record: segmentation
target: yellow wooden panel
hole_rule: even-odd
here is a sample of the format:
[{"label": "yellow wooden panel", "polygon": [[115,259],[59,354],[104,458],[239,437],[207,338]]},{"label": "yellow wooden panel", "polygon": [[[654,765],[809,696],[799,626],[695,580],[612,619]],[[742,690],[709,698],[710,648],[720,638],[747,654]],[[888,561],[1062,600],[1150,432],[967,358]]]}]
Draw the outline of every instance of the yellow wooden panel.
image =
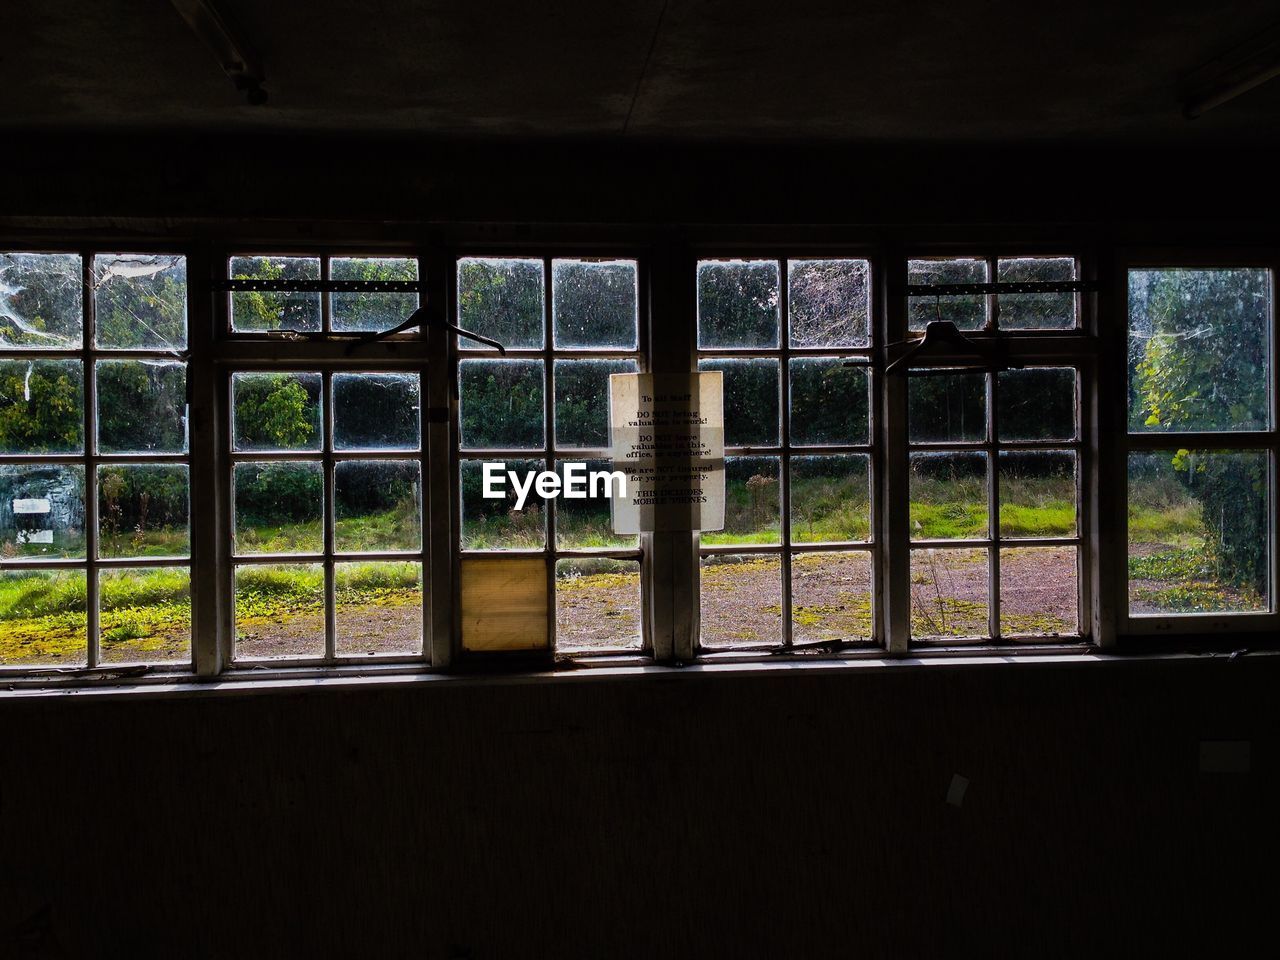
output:
[{"label": "yellow wooden panel", "polygon": [[549,610],[546,560],[539,557],[464,557],[461,562],[461,607],[463,648],[472,651],[506,651],[547,649],[549,645]]}]

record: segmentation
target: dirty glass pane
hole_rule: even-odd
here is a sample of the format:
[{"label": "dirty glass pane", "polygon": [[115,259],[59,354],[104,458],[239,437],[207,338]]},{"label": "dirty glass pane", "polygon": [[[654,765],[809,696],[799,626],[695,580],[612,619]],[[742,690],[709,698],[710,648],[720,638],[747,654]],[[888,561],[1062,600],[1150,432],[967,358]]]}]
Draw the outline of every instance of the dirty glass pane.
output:
[{"label": "dirty glass pane", "polygon": [[318,451],[322,442],[321,413],[322,376],[318,373],[274,373],[235,373],[232,378],[232,396],[234,431],[234,451]]},{"label": "dirty glass pane", "polygon": [[582,448],[605,449],[609,447],[609,376],[615,373],[635,373],[639,369],[633,360],[557,360],[554,364],[555,392],[555,441],[557,448]]},{"label": "dirty glass pane", "polygon": [[562,651],[589,652],[595,650],[638,650],[641,646],[641,600],[640,565],[638,561],[597,558],[560,560],[556,565],[556,647]]},{"label": "dirty glass pane", "polygon": [[635,261],[599,261],[555,260],[553,264],[553,297],[552,304],[555,345],[561,348],[597,348],[634,349],[638,341],[638,317],[637,270]]},{"label": "dirty glass pane", "polygon": [[346,552],[415,551],[421,549],[420,464],[415,461],[344,461],[334,464],[335,527],[334,532],[335,550]]},{"label": "dirty glass pane", "polygon": [[461,447],[473,449],[537,449],[544,445],[544,385],[543,362],[539,360],[463,360],[459,362]]},{"label": "dirty glass pane", "polygon": [[284,657],[322,657],[325,649],[325,582],[323,566],[319,563],[246,564],[236,567],[234,604],[235,630],[234,659],[264,659]]},{"label": "dirty glass pane", "polygon": [[1132,615],[1269,610],[1269,510],[1268,453],[1261,451],[1200,451],[1170,450],[1130,454],[1128,466],[1128,538],[1129,608]]},{"label": "dirty glass pane", "polygon": [[[285,292],[241,291],[231,293],[231,309],[232,329],[238,332],[256,332],[278,330],[302,332],[319,332],[322,327],[320,294],[316,292]],[[320,260],[316,258],[261,256],[232,257],[229,266],[230,279],[291,280],[319,281],[321,277]]]},{"label": "dirty glass pane", "polygon": [[175,454],[187,451],[187,395],[186,364],[178,362],[159,362],[135,360],[100,360],[96,365],[98,412],[98,451],[104,453],[130,453]]},{"label": "dirty glass pane", "polygon": [[721,360],[701,360],[698,364],[699,371],[723,371],[723,397],[726,447],[778,445],[780,433],[779,416],[780,362],[772,359],[725,359]]},{"label": "dirty glass pane", "polygon": [[702,557],[700,583],[701,647],[712,650],[754,645],[782,645],[782,609],[781,560],[776,555],[718,554]]},{"label": "dirty glass pane", "polygon": [[862,454],[832,456],[796,457],[790,461],[791,535],[793,542],[832,542],[865,540],[870,538],[870,509],[869,456]]},{"label": "dirty glass pane", "polygon": [[129,557],[181,557],[190,554],[188,468],[186,464],[128,464],[112,463],[98,465],[98,492],[99,556],[108,558]]},{"label": "dirty glass pane", "polygon": [[[540,348],[544,346],[544,271],[541,259],[491,259],[466,258],[458,260],[458,323],[463,328],[497,340],[507,348]],[[479,342],[460,337],[459,346],[464,349],[493,349]]]},{"label": "dirty glass pane", "polygon": [[965,638],[981,638],[989,636],[989,592],[988,555],[985,549],[931,549],[913,549],[911,559],[911,611],[912,637],[920,639]]},{"label": "dirty glass pane", "polygon": [[870,345],[870,276],[868,260],[794,260],[788,262],[789,310],[789,342],[792,347],[834,347],[863,348]]},{"label": "dirty glass pane", "polygon": [[[460,479],[462,503],[461,548],[466,549],[541,549],[545,544],[545,500],[537,493],[536,480],[530,482],[528,478],[545,469],[545,460],[519,460],[497,461],[463,460],[460,464]],[[490,489],[501,496],[486,497],[483,469],[485,463],[497,464]],[[519,495],[509,473],[515,473],[517,481],[523,485],[528,483],[526,497],[518,510]]]},{"label": "dirty glass pane", "polygon": [[1070,537],[1077,535],[1077,458],[1073,451],[1019,451],[999,453],[999,528],[1002,537]]},{"label": "dirty glass pane", "polygon": [[56,464],[0,464],[0,559],[85,557],[85,474],[83,466]]},{"label": "dirty glass pane", "polygon": [[[373,331],[386,331],[406,321],[418,307],[419,299],[417,293],[391,293],[335,292],[330,294],[330,325],[332,330],[342,332]],[[416,281],[418,277],[418,261],[414,258],[385,258],[371,257],[353,258],[333,257],[330,262],[330,276],[332,280],[355,281]]]},{"label": "dirty glass pane", "polygon": [[913,443],[936,443],[984,441],[987,437],[986,375],[981,373],[912,374],[908,380],[909,440]]},{"label": "dirty glass pane", "polygon": [[[1076,326],[1076,295],[1072,293],[1039,293],[1035,294],[998,294],[998,328],[1006,330],[1035,329],[1070,329]],[[1070,281],[1077,278],[1075,259],[1067,257],[1025,257],[1000,259],[997,264],[997,281],[1004,282]]]},{"label": "dirty glass pane", "polygon": [[634,535],[620,535],[612,532],[611,524],[610,497],[607,493],[607,484],[613,482],[602,479],[590,480],[593,472],[613,472],[611,461],[602,459],[585,461],[561,461],[556,464],[556,472],[563,480],[569,467],[573,465],[573,486],[575,493],[586,490],[587,497],[569,496],[565,485],[556,503],[556,543],[560,549],[576,549],[598,547],[638,547],[638,537]]},{"label": "dirty glass pane", "polygon": [[868,443],[870,398],[869,383],[869,368],[865,365],[854,366],[840,358],[794,358],[789,362],[790,382],[790,440],[793,445],[818,445],[863,444]]},{"label": "dirty glass pane", "polygon": [[986,538],[989,532],[988,522],[987,455],[980,453],[917,453],[910,456],[910,519],[912,539],[921,540]]},{"label": "dirty glass pane", "polygon": [[722,531],[704,531],[701,539],[703,544],[752,544],[775,543],[780,542],[780,492],[779,488],[780,468],[779,457],[728,457],[725,468],[725,523]]},{"label": "dirty glass pane", "polygon": [[82,362],[73,360],[0,360],[0,454],[77,453],[84,449],[84,384]]},{"label": "dirty glass pane", "polygon": [[421,563],[408,561],[366,561],[337,563],[334,567],[336,635],[336,651],[339,656],[391,654],[411,655],[421,653],[423,630],[423,592]]},{"label": "dirty glass pane", "polygon": [[73,254],[0,253],[0,348],[49,350],[79,349],[83,340],[83,282],[81,257]]},{"label": "dirty glass pane", "polygon": [[83,570],[0,570],[0,666],[82,666],[87,658],[87,577]]},{"label": "dirty glass pane", "polygon": [[234,468],[235,549],[238,555],[261,554],[318,553],[323,549],[323,468],[319,462],[271,461],[238,463]]},{"label": "dirty glass pane", "polygon": [[1080,634],[1077,562],[1077,546],[1029,547],[1000,550],[1000,630],[1003,637],[1074,636]]},{"label": "dirty glass pane", "polygon": [[178,662],[189,662],[191,658],[191,618],[190,571],[187,567],[103,568],[99,573],[99,658],[103,664]]},{"label": "dirty glass pane", "polygon": [[796,553],[792,557],[792,644],[829,643],[853,643],[869,641],[872,634],[873,609],[871,555],[866,552]]},{"label": "dirty glass pane", "polygon": [[1272,378],[1269,351],[1272,291],[1270,271],[1260,268],[1187,269],[1137,269],[1129,271],[1129,429],[1142,432],[1261,430],[1268,428],[1268,383]]},{"label": "dirty glass pane", "polygon": [[94,339],[97,347],[112,349],[183,350],[187,344],[187,277],[185,256],[171,255],[123,254],[99,254],[93,258],[95,314]]},{"label": "dirty glass pane", "polygon": [[415,450],[419,448],[421,431],[419,378],[418,374],[370,373],[337,373],[332,376],[332,399],[334,414],[334,430],[333,441],[335,450]]},{"label": "dirty glass pane", "polygon": [[[952,321],[960,330],[977,330],[985,327],[987,319],[986,295],[977,294],[946,295],[921,294],[910,296],[908,319],[911,330],[923,330],[929,322],[939,319]],[[986,260],[974,258],[954,258],[950,259],[924,259],[908,261],[908,284],[923,285],[985,283],[990,279]]]},{"label": "dirty glass pane", "polygon": [[520,651],[543,650],[549,646],[549,605],[546,557],[493,557],[472,555],[461,558],[461,627],[463,648],[470,651]]},{"label": "dirty glass pane", "polygon": [[1003,441],[1070,440],[1078,437],[1076,374],[1072,368],[1028,368],[998,372],[999,439]]},{"label": "dirty glass pane", "polygon": [[701,261],[697,269],[698,297],[698,345],[702,348],[746,348],[777,347],[779,343],[779,291],[780,281],[778,264],[774,261]]}]

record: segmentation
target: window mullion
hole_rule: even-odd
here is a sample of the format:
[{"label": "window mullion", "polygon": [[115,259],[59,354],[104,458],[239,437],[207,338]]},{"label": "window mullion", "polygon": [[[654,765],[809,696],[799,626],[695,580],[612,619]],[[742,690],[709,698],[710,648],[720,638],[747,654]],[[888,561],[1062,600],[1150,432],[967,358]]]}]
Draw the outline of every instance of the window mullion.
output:
[{"label": "window mullion", "polygon": [[92,349],[95,338],[95,305],[93,275],[93,252],[85,250],[81,255],[82,279],[83,338],[81,355],[84,380],[85,428],[85,498],[84,502],[86,567],[86,667],[92,669],[98,666],[100,648],[98,572],[96,561],[98,555],[97,486],[97,429],[96,372]]},{"label": "window mullion", "polygon": [[445,669],[453,662],[461,628],[455,614],[460,610],[454,588],[455,550],[454,522],[459,464],[451,431],[457,415],[453,386],[456,382],[455,339],[440,320],[448,317],[455,301],[456,266],[438,249],[421,256],[421,275],[426,279],[422,295],[428,314],[423,415],[424,430],[422,452],[424,543],[428,556],[423,578],[426,589],[426,623],[424,629],[424,649],[434,668]]},{"label": "window mullion", "polygon": [[[909,651],[911,626],[910,577],[909,472],[907,417],[907,396],[908,378],[905,372],[883,377],[883,417],[879,425],[883,460],[879,478],[883,505],[880,517],[880,540],[882,547],[881,601],[878,605],[882,621],[882,635],[889,654],[904,655]],[[888,346],[906,340],[908,300],[904,292],[889,296],[888,291],[905,291],[907,276],[906,258],[898,255],[884,257],[880,279],[881,301],[884,305],[880,354],[882,371],[894,357]]]}]

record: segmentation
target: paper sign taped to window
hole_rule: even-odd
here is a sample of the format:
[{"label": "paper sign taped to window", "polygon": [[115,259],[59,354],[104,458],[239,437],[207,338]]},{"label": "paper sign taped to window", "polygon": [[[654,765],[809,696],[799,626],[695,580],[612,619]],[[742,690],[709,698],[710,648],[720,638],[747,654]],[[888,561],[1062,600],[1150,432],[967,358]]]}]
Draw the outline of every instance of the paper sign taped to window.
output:
[{"label": "paper sign taped to window", "polygon": [[36,531],[18,531],[18,542],[21,544],[53,544],[54,530],[40,530]]},{"label": "paper sign taped to window", "polygon": [[718,371],[686,374],[615,374],[610,377],[610,431],[613,468],[626,476],[625,496],[615,483],[611,503],[613,532],[621,534],[662,531],[721,530],[724,525],[725,489],[722,373]]},{"label": "paper sign taped to window", "polygon": [[50,501],[46,498],[19,498],[12,501],[13,514],[46,514],[50,512]]}]

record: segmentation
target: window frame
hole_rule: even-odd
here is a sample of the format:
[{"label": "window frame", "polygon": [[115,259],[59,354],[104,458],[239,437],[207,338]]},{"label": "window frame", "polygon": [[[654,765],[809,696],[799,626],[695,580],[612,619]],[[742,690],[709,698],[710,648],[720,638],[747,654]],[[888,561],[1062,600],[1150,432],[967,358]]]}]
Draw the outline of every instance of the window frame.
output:
[{"label": "window frame", "polygon": [[[1114,438],[1105,460],[1111,488],[1118,493],[1113,515],[1119,518],[1112,550],[1115,556],[1109,586],[1114,595],[1113,611],[1119,642],[1146,647],[1154,637],[1200,637],[1202,648],[1215,645],[1211,637],[1280,632],[1280,561],[1277,557],[1277,540],[1280,530],[1277,462],[1280,458],[1280,379],[1277,349],[1280,345],[1280,311],[1276,304],[1280,274],[1280,250],[1223,246],[1211,248],[1168,248],[1134,247],[1118,249],[1112,295],[1117,306],[1115,322],[1106,333],[1105,349],[1113,357],[1108,366],[1115,403],[1101,436]],[[1268,429],[1255,431],[1135,432],[1129,430],[1128,338],[1129,334],[1129,271],[1148,269],[1221,269],[1234,267],[1268,269],[1271,287],[1269,336]],[[1208,451],[1262,451],[1268,455],[1268,610],[1223,612],[1130,614],[1128,556],[1128,461],[1131,453],[1168,451],[1171,447]]]}]

